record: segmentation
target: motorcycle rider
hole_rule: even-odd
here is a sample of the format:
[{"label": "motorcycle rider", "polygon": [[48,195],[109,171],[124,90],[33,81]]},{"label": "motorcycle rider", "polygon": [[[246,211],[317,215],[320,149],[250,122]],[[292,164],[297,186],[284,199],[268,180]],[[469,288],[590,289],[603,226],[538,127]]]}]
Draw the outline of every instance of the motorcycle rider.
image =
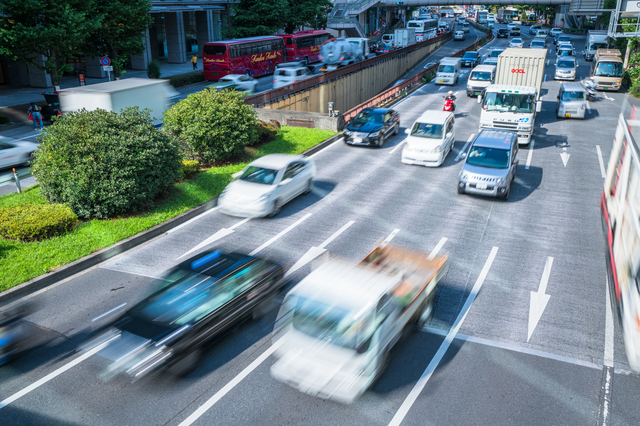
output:
[{"label": "motorcycle rider", "polygon": [[455,102],[456,98],[452,91],[449,91],[447,95],[444,99],[445,99],[445,107],[449,102],[451,105],[451,110],[454,111],[455,109]]}]

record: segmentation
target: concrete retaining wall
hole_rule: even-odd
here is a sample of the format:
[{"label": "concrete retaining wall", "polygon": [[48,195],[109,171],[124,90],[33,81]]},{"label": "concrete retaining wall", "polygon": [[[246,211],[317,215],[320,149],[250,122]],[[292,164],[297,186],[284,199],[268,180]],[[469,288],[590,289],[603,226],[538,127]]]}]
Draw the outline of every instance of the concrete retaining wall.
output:
[{"label": "concrete retaining wall", "polygon": [[398,77],[448,40],[430,44],[418,49],[360,69],[355,72],[344,75],[328,82],[291,95],[279,101],[266,105],[264,109],[270,109],[311,112],[316,112],[328,114],[328,102],[334,102],[335,111],[344,112],[360,104],[377,95],[396,81]]},{"label": "concrete retaining wall", "polygon": [[283,110],[260,108],[255,109],[259,119],[265,121],[276,120],[282,125],[286,125],[298,127],[309,127],[323,130],[340,131],[344,125],[344,120],[342,116],[336,117],[331,117],[326,113],[322,113],[302,111]]}]

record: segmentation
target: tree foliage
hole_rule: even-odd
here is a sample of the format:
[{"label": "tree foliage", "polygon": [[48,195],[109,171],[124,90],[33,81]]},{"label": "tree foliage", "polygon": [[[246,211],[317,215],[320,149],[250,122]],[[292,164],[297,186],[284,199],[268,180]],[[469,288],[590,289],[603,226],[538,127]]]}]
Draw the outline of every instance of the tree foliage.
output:
[{"label": "tree foliage", "polygon": [[232,20],[232,28],[234,37],[244,37],[274,34],[277,30],[282,29],[287,33],[292,33],[304,27],[315,28],[317,15],[317,28],[326,28],[327,22],[327,17],[333,6],[332,0],[243,0],[232,6],[235,15]]},{"label": "tree foliage", "polygon": [[315,28],[326,28],[327,22],[327,17],[334,4],[329,0],[287,0],[288,4],[286,18],[282,26],[286,33],[292,33],[304,27]]},{"label": "tree foliage", "polygon": [[198,161],[204,165],[209,165],[215,162],[236,159],[244,155],[244,147],[256,143],[256,115],[252,106],[248,105],[243,101],[241,93],[228,90],[217,92],[212,89],[207,89],[190,95],[185,99],[174,105],[164,114],[164,131],[175,137],[179,140],[185,158]]},{"label": "tree foliage", "polygon": [[66,204],[81,218],[107,218],[111,216],[147,208],[153,205],[153,200],[167,191],[180,177],[181,159],[177,143],[169,136],[154,127],[148,110],[141,111],[136,107],[127,109],[119,114],[102,110],[71,112],[60,119],[43,134],[40,150],[36,152],[32,172],[40,184],[42,194],[49,202]]},{"label": "tree foliage", "polygon": [[[83,0],[62,0],[52,5],[50,1],[40,0],[1,0],[0,5],[0,56],[5,56],[15,61],[34,65],[50,73],[55,87],[59,84],[60,78],[65,71],[70,71],[71,67],[67,64],[67,59],[82,56],[87,36],[98,28],[101,17],[91,13],[91,3]],[[40,64],[44,56],[44,65]]]}]

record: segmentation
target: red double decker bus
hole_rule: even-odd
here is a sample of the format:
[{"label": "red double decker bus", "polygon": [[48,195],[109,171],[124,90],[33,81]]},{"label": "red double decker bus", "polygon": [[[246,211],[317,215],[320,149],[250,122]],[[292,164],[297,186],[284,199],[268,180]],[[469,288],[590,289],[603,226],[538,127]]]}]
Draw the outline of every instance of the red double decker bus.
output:
[{"label": "red double decker bus", "polygon": [[273,73],[277,64],[285,62],[284,42],[281,37],[273,36],[264,36],[205,43],[203,49],[203,65],[205,81],[217,81],[222,77],[229,74],[247,74],[255,77]]},{"label": "red double decker bus", "polygon": [[286,47],[286,61],[300,61],[304,60],[308,63],[319,62],[320,47],[324,42],[332,37],[328,31],[322,30],[309,30],[305,31],[299,31],[293,34],[278,35],[284,39]]}]

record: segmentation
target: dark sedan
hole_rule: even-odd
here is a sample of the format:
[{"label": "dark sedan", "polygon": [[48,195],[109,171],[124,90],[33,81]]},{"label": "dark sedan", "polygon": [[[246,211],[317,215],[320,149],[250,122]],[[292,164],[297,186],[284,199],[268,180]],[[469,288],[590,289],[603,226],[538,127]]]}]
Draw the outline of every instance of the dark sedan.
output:
[{"label": "dark sedan", "polygon": [[461,63],[463,66],[474,67],[478,65],[479,65],[479,57],[478,52],[472,51],[468,51],[462,56]]},{"label": "dark sedan", "polygon": [[219,251],[202,253],[182,263],[170,271],[158,284],[157,291],[133,307],[86,345],[85,350],[98,350],[98,354],[108,361],[103,374],[106,379],[123,373],[135,380],[150,373],[165,369],[178,376],[186,374],[195,366],[205,346],[215,340],[244,319],[263,310],[269,305],[274,294],[284,284],[282,266],[260,258],[236,253],[224,254]]},{"label": "dark sedan", "polygon": [[505,28],[500,28],[497,33],[497,37],[500,38],[508,38],[509,34],[509,29]]},{"label": "dark sedan", "polygon": [[386,108],[364,108],[353,120],[349,122],[344,131],[345,143],[352,145],[364,145],[381,147],[384,143],[386,139],[392,135],[397,135],[399,131],[399,115],[396,111]]}]

